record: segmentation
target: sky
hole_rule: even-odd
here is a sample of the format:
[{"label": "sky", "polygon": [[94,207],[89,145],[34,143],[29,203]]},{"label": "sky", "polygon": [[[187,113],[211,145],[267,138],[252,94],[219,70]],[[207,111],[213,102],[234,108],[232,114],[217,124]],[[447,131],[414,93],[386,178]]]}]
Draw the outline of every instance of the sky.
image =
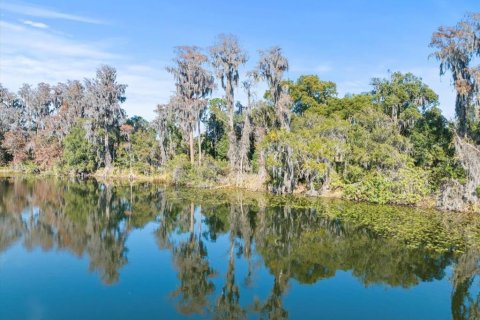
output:
[{"label": "sky", "polygon": [[[260,1],[177,1],[50,0],[25,2],[0,0],[0,84],[15,92],[23,83],[47,82],[53,84],[71,79],[93,78],[99,65],[108,64],[117,68],[119,82],[127,84],[127,100],[124,105],[129,115],[140,115],[149,120],[153,119],[155,106],[160,103],[166,103],[174,90],[173,78],[164,68],[172,64],[174,46],[195,45],[206,49],[213,44],[217,35],[221,33],[234,34],[239,38],[241,46],[248,52],[249,60],[241,70],[241,75],[253,69],[258,58],[258,50],[280,45],[289,61],[290,68],[285,77],[294,80],[303,74],[316,74],[322,79],[336,82],[339,95],[369,91],[371,77],[388,77],[388,71],[413,72],[439,94],[440,107],[447,118],[454,118],[454,95],[449,75],[439,76],[439,63],[429,56],[434,50],[428,46],[432,33],[441,25],[455,25],[467,12],[480,11],[480,0],[386,0],[372,1],[362,0],[328,1],[324,0]],[[237,99],[244,100],[246,96],[238,89]],[[265,87],[257,88],[259,97]],[[218,89],[213,95],[221,96],[222,92]]]}]

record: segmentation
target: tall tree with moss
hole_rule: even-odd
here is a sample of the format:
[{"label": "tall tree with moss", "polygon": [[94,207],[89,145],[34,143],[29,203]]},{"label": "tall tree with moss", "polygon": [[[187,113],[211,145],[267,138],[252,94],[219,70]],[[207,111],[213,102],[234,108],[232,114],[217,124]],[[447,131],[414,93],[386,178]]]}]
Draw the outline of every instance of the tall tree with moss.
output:
[{"label": "tall tree with moss", "polygon": [[269,89],[268,93],[276,112],[277,118],[277,125],[282,128],[289,130],[290,124],[290,107],[292,102],[285,87],[283,80],[283,76],[286,71],[288,71],[289,66],[288,59],[284,56],[280,47],[275,46],[267,50],[260,50],[260,58],[254,76],[267,82]]},{"label": "tall tree with moss", "polygon": [[100,154],[100,162],[107,168],[112,167],[113,149],[113,145],[110,136],[119,126],[125,118],[125,112],[121,105],[126,99],[125,94],[127,85],[117,83],[117,72],[115,68],[107,65],[103,65],[97,71],[95,79],[87,79],[85,82],[87,93],[87,101],[86,114],[89,119],[89,129],[88,136],[94,141],[98,139],[103,142],[103,148]]},{"label": "tall tree with moss", "polygon": [[433,34],[430,46],[437,50],[432,54],[440,61],[440,75],[450,71],[456,92],[455,110],[457,119],[456,134],[454,141],[456,156],[466,173],[466,183],[453,179],[444,185],[439,201],[439,206],[445,209],[463,210],[480,205],[480,198],[476,191],[480,183],[480,149],[478,145],[480,141],[480,67],[477,62],[480,57],[480,13],[471,13],[453,27],[441,27]]},{"label": "tall tree with moss", "polygon": [[432,54],[436,59],[440,61],[440,74],[442,75],[451,70],[452,79],[456,92],[456,102],[455,107],[458,124],[458,134],[463,137],[473,134],[474,126],[479,120],[479,111],[480,101],[479,97],[480,87],[480,66],[474,64],[480,57],[480,13],[471,13],[453,27],[440,27],[437,31],[433,33],[430,46],[437,50]]},{"label": "tall tree with moss", "polygon": [[231,170],[235,170],[236,157],[237,153],[237,140],[234,125],[234,89],[239,85],[239,67],[247,62],[247,55],[241,48],[236,37],[232,35],[221,34],[218,37],[214,46],[210,48],[211,59],[217,78],[220,80],[221,86],[225,91],[225,98],[227,107],[228,119],[228,133],[229,143],[228,156]]},{"label": "tall tree with moss", "polygon": [[174,59],[174,66],[167,67],[167,71],[174,75],[176,90],[176,95],[171,99],[170,104],[176,115],[182,130],[189,138],[190,161],[193,164],[195,160],[194,155],[194,130],[198,128],[198,163],[201,164],[201,146],[200,123],[201,115],[209,101],[205,98],[211,93],[214,88],[214,76],[204,67],[208,60],[207,56],[200,52],[199,48],[194,46],[181,46],[176,48],[176,56]]}]

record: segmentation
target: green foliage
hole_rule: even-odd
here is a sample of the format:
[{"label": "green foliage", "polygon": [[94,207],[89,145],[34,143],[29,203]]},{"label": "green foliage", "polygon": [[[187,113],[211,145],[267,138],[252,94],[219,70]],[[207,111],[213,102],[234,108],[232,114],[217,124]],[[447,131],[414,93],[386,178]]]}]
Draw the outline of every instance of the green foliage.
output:
[{"label": "green foliage", "polygon": [[81,124],[77,124],[63,140],[63,156],[64,168],[69,172],[76,173],[89,173],[94,171],[97,166],[95,159],[96,159],[96,149],[86,138],[86,132]]},{"label": "green foliage", "polygon": [[341,157],[345,150],[345,140],[348,122],[335,118],[326,118],[313,112],[307,111],[305,117],[294,118],[291,131],[275,130],[269,133],[263,143],[263,147],[266,157],[266,168],[269,173],[271,190],[277,193],[289,193],[300,184],[305,184],[311,193],[316,193],[318,189],[328,183],[329,176],[336,159]]},{"label": "green foliage", "polygon": [[[451,146],[452,133],[448,127],[448,123],[437,108],[433,107],[421,113],[417,107],[409,105],[402,109],[398,120],[384,113],[385,106],[378,101],[379,97],[371,94],[361,94],[326,100],[326,104],[320,104],[311,107],[302,115],[294,117],[290,131],[271,131],[261,145],[266,155],[266,166],[270,179],[269,184],[271,190],[277,193],[289,193],[303,185],[311,195],[337,188],[342,189],[348,199],[381,203],[414,204],[426,199],[440,184],[442,179],[461,175],[453,158],[454,152]],[[417,78],[410,74],[404,75],[395,72],[393,84],[386,80],[381,83],[382,93],[389,92],[389,100],[397,93],[401,96],[398,98],[407,104],[408,100],[422,95],[426,97],[425,106],[435,103],[436,95]]]},{"label": "green foliage", "polygon": [[221,179],[227,175],[228,171],[228,163],[224,161],[217,161],[210,157],[204,158],[201,165],[191,164],[191,163],[185,154],[181,154],[166,163],[165,168],[166,173],[168,173],[171,182],[176,185],[193,187],[206,188],[215,187]]},{"label": "green foliage", "polygon": [[146,130],[151,127],[150,126],[149,122],[147,120],[140,116],[135,116],[137,115],[133,116],[126,121],[126,123],[132,126],[134,130],[134,131],[145,130]]},{"label": "green foliage", "polygon": [[40,171],[40,169],[38,165],[33,162],[35,161],[30,160],[26,160],[28,161],[23,162],[22,167],[22,171],[26,173],[27,174],[38,174]]},{"label": "green foliage", "polygon": [[452,143],[453,139],[453,128],[449,125],[447,120],[441,115],[441,111],[438,108],[434,107],[424,113],[422,117],[418,120],[413,128],[409,133],[408,136],[413,145],[412,154],[416,166],[421,167],[429,171],[430,175],[430,180],[434,188],[437,189],[443,181],[450,179],[462,180],[465,176],[463,169],[454,159],[455,151]]},{"label": "green foliage", "polygon": [[131,169],[135,172],[147,175],[153,174],[158,164],[159,155],[158,154],[158,143],[156,140],[156,135],[155,131],[146,127],[137,126],[138,130],[135,131],[130,135],[129,140],[125,139],[121,142],[117,152],[117,156],[115,160],[115,165],[120,168],[125,169]]},{"label": "green foliage", "polygon": [[380,110],[382,109],[379,106],[374,104],[372,100],[372,95],[368,94],[361,94],[357,95],[348,95],[343,98],[339,99],[330,99],[325,106],[320,107],[316,108],[312,108],[310,111],[329,117],[332,116],[337,116],[343,119],[350,119],[356,114],[360,111],[368,108],[372,108]]},{"label": "green foliage", "polygon": [[424,111],[433,106],[438,105],[438,95],[431,89],[427,85],[423,83],[421,78],[417,77],[411,73],[402,74],[401,72],[395,72],[390,74],[390,79],[382,79],[376,78],[372,79],[373,90],[372,93],[376,102],[383,107],[386,114],[390,115],[396,121],[405,111],[410,109],[417,110],[420,108]]},{"label": "green foliage", "polygon": [[476,191],[477,197],[480,197],[480,185],[476,187]]},{"label": "green foliage", "polygon": [[204,114],[205,132],[203,142],[203,149],[211,156],[216,159],[223,160],[227,159],[229,145],[226,131],[228,120],[228,116],[226,112],[226,103],[224,99],[215,98],[210,100],[208,111]]},{"label": "green foliage", "polygon": [[347,184],[345,187],[345,195],[347,199],[359,201],[367,201],[375,203],[384,204],[389,203],[409,205],[418,203],[428,195],[430,191],[427,181],[427,173],[417,168],[405,168],[398,171],[384,173],[376,172],[370,172],[357,183]]},{"label": "green foliage", "polygon": [[291,109],[295,113],[301,114],[311,107],[317,107],[326,103],[331,99],[335,98],[337,94],[336,85],[334,82],[328,81],[321,81],[317,75],[301,75],[294,84],[292,81],[286,82],[289,93],[294,102]]}]

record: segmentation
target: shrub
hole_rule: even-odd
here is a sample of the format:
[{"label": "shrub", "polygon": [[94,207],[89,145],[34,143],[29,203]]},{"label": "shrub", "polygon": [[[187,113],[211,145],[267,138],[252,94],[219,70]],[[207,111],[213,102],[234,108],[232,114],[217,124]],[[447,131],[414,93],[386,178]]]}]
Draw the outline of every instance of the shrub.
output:
[{"label": "shrub", "polygon": [[228,163],[225,161],[217,161],[210,157],[206,157],[202,159],[202,163],[199,167],[197,163],[192,165],[186,155],[178,155],[166,163],[165,171],[171,175],[170,178],[172,183],[176,185],[206,188],[212,187],[218,184],[218,182],[228,174]]},{"label": "shrub", "polygon": [[368,174],[359,182],[345,185],[345,195],[349,200],[366,201],[382,204],[390,203],[397,204],[405,204],[410,205],[415,204],[422,200],[429,194],[430,190],[427,183],[427,174],[422,170],[415,168],[404,168],[394,172],[383,173],[375,171]]},{"label": "shrub", "polygon": [[88,173],[92,172],[96,169],[95,154],[95,148],[86,138],[86,133],[84,128],[79,125],[74,127],[66,137],[63,142],[64,148],[63,154],[64,162],[64,167],[68,172],[76,174],[81,173]]}]

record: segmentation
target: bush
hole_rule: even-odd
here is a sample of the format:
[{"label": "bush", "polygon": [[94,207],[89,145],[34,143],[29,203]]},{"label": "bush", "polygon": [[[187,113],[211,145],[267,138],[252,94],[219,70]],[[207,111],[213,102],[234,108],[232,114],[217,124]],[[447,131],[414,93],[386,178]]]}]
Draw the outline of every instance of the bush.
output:
[{"label": "bush", "polygon": [[217,161],[210,157],[206,157],[202,159],[202,163],[199,167],[197,163],[192,165],[186,155],[178,155],[166,163],[165,171],[171,175],[170,178],[172,183],[176,185],[183,186],[206,188],[212,187],[218,184],[218,182],[228,174],[228,163],[225,161]]},{"label": "bush", "polygon": [[158,144],[155,138],[155,132],[151,130],[144,130],[142,129],[131,134],[130,141],[125,141],[121,142],[119,148],[117,149],[115,161],[115,166],[123,170],[129,170],[131,165],[131,171],[145,175],[151,175],[155,173],[158,166]]},{"label": "bush", "polygon": [[345,195],[348,199],[358,201],[365,201],[382,204],[390,203],[412,205],[417,203],[424,199],[429,194],[430,190],[427,183],[427,174],[422,170],[415,168],[404,168],[394,172],[383,173],[379,172],[371,172],[364,177],[361,181],[351,184],[345,185]]},{"label": "bush", "polygon": [[64,168],[70,173],[78,174],[79,173],[91,173],[96,169],[95,152],[95,148],[86,138],[86,133],[84,128],[79,125],[72,129],[68,135],[65,138],[63,142],[64,147],[63,154],[64,163],[63,164]]}]

